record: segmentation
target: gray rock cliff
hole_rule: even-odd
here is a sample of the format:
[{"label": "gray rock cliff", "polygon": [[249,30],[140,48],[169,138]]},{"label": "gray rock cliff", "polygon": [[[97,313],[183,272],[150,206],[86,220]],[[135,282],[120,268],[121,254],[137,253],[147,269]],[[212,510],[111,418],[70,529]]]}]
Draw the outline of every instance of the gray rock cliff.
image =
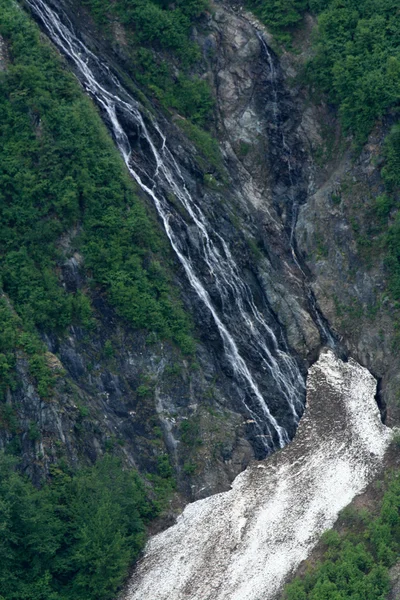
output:
[{"label": "gray rock cliff", "polygon": [[[397,359],[392,351],[391,308],[384,298],[385,282],[379,258],[371,265],[362,256],[352,224],[358,207],[368,195],[380,193],[379,170],[372,161],[382,139],[382,130],[377,128],[359,157],[352,156],[349,142],[342,139],[335,114],[326,106],[315,106],[295,78],[309,50],[305,42],[298,55],[273,53],[270,36],[252,16],[219,1],[210,15],[193,34],[203,52],[198,74],[210,83],[216,102],[214,127],[223,158],[223,181],[199,164],[197,149],[176,124],[179,115],[168,118],[155,106],[151,107],[167,136],[177,162],[185,176],[185,184],[198,201],[210,221],[224,237],[257,304],[304,374],[317,357],[320,347],[333,339],[341,353],[350,354],[381,380],[381,403],[388,403],[390,419],[396,420]],[[65,337],[47,336],[48,360],[60,374],[53,399],[42,401],[31,383],[23,356],[18,361],[19,387],[8,395],[7,405],[16,411],[17,421],[5,424],[0,433],[0,447],[11,443],[22,448],[24,470],[39,482],[53,461],[64,459],[72,463],[90,462],[110,448],[141,470],[153,472],[167,454],[177,475],[179,489],[186,498],[197,499],[229,488],[231,482],[260,452],[252,421],[240,402],[240,392],[224,359],[221,340],[211,318],[189,285],[182,268],[175,260],[176,280],[188,311],[193,315],[197,343],[196,360],[187,362],[170,343],[153,342],[142,332],[131,331],[116,315],[100,292],[94,292],[97,326],[94,334],[72,327]],[[62,4],[88,45],[128,77],[122,29],[115,44],[99,39],[86,13],[67,1]],[[73,290],[83,288],[90,278],[83,262],[66,241],[63,247],[62,283]],[[274,388],[278,383],[260,371],[258,379],[278,418],[290,419]],[[0,40],[0,69],[7,66],[7,52]],[[184,241],[195,253],[197,241],[194,234]],[[257,367],[257,357],[246,351],[248,360]],[[213,297],[213,281],[209,280],[209,293]],[[321,150],[326,159],[317,163]],[[327,150],[327,126],[331,148]],[[296,427],[289,423],[291,437]]]}]

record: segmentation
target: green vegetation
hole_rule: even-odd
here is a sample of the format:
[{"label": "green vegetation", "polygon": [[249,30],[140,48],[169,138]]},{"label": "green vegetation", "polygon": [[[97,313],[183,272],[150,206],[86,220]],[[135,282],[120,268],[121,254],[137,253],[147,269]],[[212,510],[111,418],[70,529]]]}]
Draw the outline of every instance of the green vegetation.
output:
[{"label": "green vegetation", "polygon": [[326,94],[331,102],[338,106],[342,123],[346,132],[354,133],[358,142],[364,142],[376,120],[384,115],[389,108],[397,104],[400,96],[400,14],[395,0],[370,0],[363,2],[352,0],[311,0],[310,8],[319,12],[317,37],[314,44],[316,55],[309,65],[308,70],[310,81]]},{"label": "green vegetation", "polygon": [[314,41],[315,56],[310,62],[307,69],[309,82],[326,94],[330,101],[338,107],[344,131],[355,134],[357,142],[364,142],[376,120],[384,115],[388,109],[398,104],[400,92],[400,16],[396,0],[369,0],[362,2],[355,0],[249,0],[249,5],[281,41],[288,41],[294,26],[300,22],[306,9],[318,15],[318,25]]},{"label": "green vegetation", "polygon": [[165,454],[160,454],[157,459],[157,473],[147,473],[146,478],[151,484],[154,496],[153,501],[153,505],[156,511],[156,515],[164,511],[172,495],[176,489],[176,480],[174,476],[174,471],[170,461],[169,455]]},{"label": "green vegetation", "polygon": [[178,0],[173,3],[162,0],[117,0],[111,3],[106,0],[85,0],[84,4],[88,7],[99,27],[111,37],[114,23],[122,24],[125,32],[124,42],[131,59],[127,65],[136,80],[147,88],[150,93],[157,98],[166,109],[173,109],[197,124],[204,125],[214,105],[208,84],[189,70],[200,58],[199,47],[191,40],[191,30],[200,15],[210,8],[208,0]]},{"label": "green vegetation", "polygon": [[177,77],[173,75],[172,67],[166,59],[162,58],[155,52],[149,49],[141,47],[132,49],[132,62],[135,68],[135,79],[147,89],[161,104],[168,111],[175,111],[187,118],[193,123],[201,126],[205,126],[212,110],[214,103],[208,84],[196,76],[189,76],[184,67],[180,65],[182,70]]},{"label": "green vegetation", "polygon": [[221,176],[222,162],[218,144],[207,129],[213,121],[212,115],[214,100],[207,82],[196,73],[197,64],[201,57],[199,48],[192,39],[191,32],[194,25],[199,26],[199,17],[210,9],[209,0],[179,0],[173,3],[165,0],[117,0],[111,3],[106,0],[85,0],[84,3],[88,8],[101,31],[111,39],[115,37],[113,31],[116,23],[124,27],[124,54],[130,57],[125,66],[134,79],[169,113],[177,114],[185,119],[178,119],[177,123],[194,143],[199,151],[198,163],[201,169],[214,171]]},{"label": "green vegetation", "polygon": [[[379,196],[375,199],[374,210],[380,228],[381,234],[378,239],[385,253],[385,262],[387,270],[389,274],[389,291],[398,304],[400,301],[400,223],[399,202],[400,170],[399,172],[400,158],[400,126],[398,125],[393,127],[392,131],[386,138],[384,151],[385,157],[385,165],[381,172],[386,185],[387,193]],[[389,217],[393,210],[393,218]]]},{"label": "green vegetation", "polygon": [[286,600],[385,600],[389,591],[389,568],[397,562],[400,552],[400,475],[396,474],[391,479],[384,495],[380,512],[377,516],[373,517],[364,510],[358,511],[348,509],[343,511],[342,518],[346,524],[346,533],[340,534],[334,531],[327,532],[323,538],[326,549],[323,561],[313,568],[309,569],[305,576],[294,580],[286,589],[285,596]]},{"label": "green vegetation", "polygon": [[308,6],[308,0],[246,0],[247,5],[271,30],[279,41],[285,43],[289,43],[291,39],[291,33],[294,27],[302,20],[304,11]]},{"label": "green vegetation", "polygon": [[385,165],[382,171],[382,176],[385,182],[388,192],[393,193],[400,187],[400,125],[396,125],[392,129],[385,142],[384,154],[385,160]]},{"label": "green vegetation", "polygon": [[131,471],[124,471],[118,460],[107,456],[93,467],[83,469],[73,474],[54,467],[50,483],[39,490],[14,470],[14,460],[0,453],[0,582],[1,598],[7,600],[107,600],[115,597],[115,593],[128,573],[128,568],[142,549],[145,539],[145,523],[157,514],[157,509],[147,496],[146,490],[138,475]]},{"label": "green vegetation", "polygon": [[180,426],[181,442],[189,447],[193,448],[197,446],[202,446],[203,442],[200,435],[200,424],[199,419],[195,417],[191,417],[181,422]]},{"label": "green vegetation", "polygon": [[[49,44],[42,41],[37,28],[11,0],[0,0],[0,33],[7,42],[10,64],[0,75],[0,250],[1,285],[5,293],[0,306],[0,364],[2,391],[12,384],[16,350],[20,349],[28,355],[31,374],[36,378],[39,394],[48,397],[53,377],[46,364],[43,346],[39,340],[38,331],[62,333],[69,324],[78,323],[89,329],[95,325],[89,295],[80,291],[69,294],[59,283],[59,268],[65,257],[65,245],[70,254],[77,250],[83,254],[85,266],[94,283],[101,285],[118,314],[135,327],[156,332],[160,337],[173,339],[186,353],[193,349],[188,321],[171,286],[163,257],[168,253],[166,243],[135,194],[135,188],[95,109]],[[61,236],[67,242],[60,245]]]},{"label": "green vegetation", "polygon": [[[249,0],[249,5],[282,41],[288,41],[293,28],[299,23],[306,9],[319,16],[313,42],[314,56],[306,66],[306,81],[337,107],[344,132],[352,135],[358,149],[365,142],[375,123],[390,111],[395,116],[398,112],[400,93],[400,14],[396,0],[369,0],[362,2],[355,0],[310,0],[306,2],[294,0],[287,2],[280,0]],[[374,199],[372,209],[366,214],[361,207],[352,222],[361,254],[369,261],[368,254],[383,255],[388,275],[388,291],[400,307],[400,227],[399,200],[400,172],[400,127],[397,123],[386,138],[383,153],[384,165],[381,173],[386,188],[385,192]],[[367,231],[362,228],[361,220],[366,217]],[[327,152],[322,156],[322,160],[330,160]],[[342,199],[333,197],[331,201],[339,203]]]},{"label": "green vegetation", "polygon": [[[359,214],[357,220],[354,216],[352,224],[355,236],[360,252],[370,262],[372,255],[383,257],[388,280],[387,292],[393,301],[394,309],[400,308],[400,234],[399,191],[400,179],[399,175],[400,155],[400,125],[395,125],[386,137],[383,148],[384,165],[381,171],[382,178],[385,185],[385,192],[371,199],[367,209],[363,205],[356,207]],[[396,314],[393,314],[395,328],[398,328],[399,318]]]},{"label": "green vegetation", "polygon": [[223,166],[218,143],[214,137],[208,132],[187,120],[178,121],[179,126],[193,142],[201,155],[197,157],[197,161],[201,169],[206,170],[212,170],[221,177],[223,177]]},{"label": "green vegetation", "polygon": [[135,31],[135,35],[141,44],[155,44],[157,48],[171,50],[186,60],[193,58],[192,54],[197,55],[198,50],[195,45],[191,43],[189,38],[190,30],[194,20],[202,13],[209,8],[209,0],[176,0],[173,4],[167,0],[117,0],[112,6],[105,0],[83,0],[83,4],[89,8],[96,22],[103,25],[108,24],[113,19],[118,19],[119,22],[129,26]]},{"label": "green vegetation", "polygon": [[16,363],[16,353],[21,350],[26,357],[28,362],[30,375],[34,378],[39,395],[43,398],[48,398],[51,394],[52,386],[58,373],[50,368],[47,363],[43,345],[36,334],[33,332],[27,332],[23,330],[22,321],[14,312],[5,297],[0,297],[0,398],[3,397],[8,389],[15,389],[17,382],[15,369]]}]

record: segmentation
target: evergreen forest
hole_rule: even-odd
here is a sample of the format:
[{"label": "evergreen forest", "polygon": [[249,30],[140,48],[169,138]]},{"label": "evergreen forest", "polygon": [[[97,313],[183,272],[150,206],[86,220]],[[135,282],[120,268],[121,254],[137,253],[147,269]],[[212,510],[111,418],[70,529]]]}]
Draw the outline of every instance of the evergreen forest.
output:
[{"label": "evergreen forest", "polygon": [[[146,330],[161,339],[169,339],[185,355],[193,351],[190,320],[182,308],[178,293],[171,281],[169,249],[157,223],[140,198],[96,110],[62,60],[29,17],[11,0],[0,0],[0,34],[7,44],[7,69],[0,71],[0,254],[1,276],[0,323],[0,423],[3,428],[19,431],[13,409],[6,404],[7,392],[17,387],[16,357],[24,357],[38,393],[44,401],[51,401],[54,384],[63,372],[49,366],[43,336],[52,333],[62,336],[70,326],[81,326],[90,334],[97,326],[91,299],[95,288],[102,291],[119,316],[135,329]],[[127,471],[119,460],[107,456],[93,466],[75,470],[63,465],[52,468],[47,484],[38,489],[17,470],[20,448],[11,444],[0,455],[0,598],[6,600],[108,599],[113,597],[144,544],[146,524],[160,512],[169,489],[173,487],[169,464],[160,466],[162,477],[153,476],[151,490],[134,471]],[[74,250],[82,254],[91,277],[89,288],[68,292],[59,280],[63,251],[59,241],[66,236]],[[33,425],[29,434],[33,441],[38,434]],[[187,22],[179,35],[187,31]]]}]

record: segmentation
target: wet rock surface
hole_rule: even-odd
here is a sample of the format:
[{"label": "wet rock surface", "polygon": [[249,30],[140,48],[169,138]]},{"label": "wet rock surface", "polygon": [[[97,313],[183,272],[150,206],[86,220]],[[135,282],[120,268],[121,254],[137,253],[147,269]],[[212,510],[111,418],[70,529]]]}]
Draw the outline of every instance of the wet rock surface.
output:
[{"label": "wet rock surface", "polygon": [[274,599],[288,576],[312,550],[322,532],[333,524],[339,511],[366,487],[380,468],[391,437],[390,430],[382,424],[375,400],[376,382],[369,372],[351,359],[345,364],[328,351],[323,353],[318,361],[309,371],[307,383],[307,408],[293,442],[282,451],[263,461],[252,465],[233,482],[232,490],[189,505],[174,526],[150,540],[124,599],[181,600],[254,600],[261,598]]},{"label": "wet rock surface", "polygon": [[258,256],[253,256],[252,267],[256,274],[263,293],[285,328],[289,344],[305,358],[312,354],[320,343],[319,331],[310,313],[303,274],[293,258],[291,231],[296,219],[297,206],[305,201],[311,173],[311,167],[306,148],[307,141],[302,134],[300,106],[287,87],[278,59],[266,43],[269,37],[262,27],[258,27],[244,15],[234,11],[222,3],[218,3],[210,27],[212,32],[205,38],[197,40],[205,47],[210,39],[216,48],[216,60],[208,66],[216,96],[218,118],[217,127],[235,193],[229,203],[240,217],[241,230],[245,232],[253,247],[259,248]]},{"label": "wet rock surface", "polygon": [[[203,66],[213,85],[217,102],[217,127],[223,153],[227,181],[220,190],[208,185],[196,162],[196,150],[177,127],[154,107],[154,112],[183,175],[185,184],[215,231],[225,240],[259,312],[288,356],[292,356],[302,378],[320,346],[320,333],[310,313],[304,274],[293,256],[292,235],[296,206],[304,201],[308,175],[303,145],[298,133],[301,116],[284,84],[276,57],[272,56],[252,24],[219,4],[205,30],[198,34],[198,42],[205,49],[211,45],[218,50],[212,60],[208,54]],[[99,332],[88,341],[85,333],[73,329],[64,340],[47,340],[50,350],[60,358],[73,391],[56,394],[55,403],[73,407],[71,396],[78,395],[80,403],[89,408],[90,416],[80,417],[94,435],[76,435],[75,419],[66,418],[64,432],[71,441],[68,459],[86,457],[92,460],[111,443],[133,464],[148,469],[166,447],[181,479],[181,486],[191,498],[225,489],[252,457],[266,455],[250,414],[243,410],[243,393],[233,376],[232,367],[224,355],[222,341],[211,316],[187,282],[182,268],[177,265],[177,276],[187,308],[194,315],[199,339],[196,373],[166,344],[149,347],[144,335],[131,332],[117,320],[100,294],[95,303],[101,324]],[[229,327],[239,331],[240,348],[273,414],[292,436],[295,430],[293,415],[281,398],[282,385],[275,373],[261,368],[260,359],[240,328],[236,312],[229,315]],[[76,7],[66,1],[63,6],[83,39],[94,51],[108,60],[117,73],[121,68],[122,57],[100,39]],[[137,161],[144,172],[155,165],[148,143],[137,144],[137,131],[122,110],[119,117],[128,134]],[[81,258],[67,253],[62,269],[63,282],[67,289],[75,290],[85,285],[85,270]],[[181,245],[187,246],[192,257],[199,254],[200,241],[192,227],[186,235],[182,216],[172,204],[170,210],[181,231]],[[42,453],[35,446],[25,456],[26,468],[34,461],[39,471],[56,458],[49,442]],[[199,433],[196,439],[207,440],[203,448],[181,444],[181,424],[187,419]],[[218,304],[219,289],[198,256],[197,267],[211,298]],[[219,436],[210,434],[207,414],[215,410],[223,423]],[[102,355],[107,338],[115,345],[112,362]],[[144,385],[151,389],[146,399],[137,393]],[[288,160],[293,161],[295,179],[290,180]],[[152,118],[144,111],[144,122],[152,130]],[[154,428],[163,430],[161,439],[154,439]],[[247,145],[257,129],[258,135],[247,152]],[[304,402],[304,392],[299,390],[299,405]],[[131,418],[142,408],[138,422]],[[286,145],[283,155],[275,144]],[[185,464],[189,449],[191,464]]]},{"label": "wet rock surface", "polygon": [[[326,325],[331,326],[343,349],[384,380],[381,387],[383,401],[395,400],[398,369],[392,350],[390,314],[383,312],[372,326],[368,316],[351,318],[351,328],[337,313],[337,306],[357,300],[369,306],[385,283],[379,263],[371,272],[361,260],[351,226],[352,213],[332,199],[345,179],[380,185],[373,159],[379,139],[372,140],[357,164],[339,148],[337,120],[328,107],[315,107],[294,78],[309,52],[309,43],[304,42],[297,57],[284,52],[278,59],[268,44],[272,39],[255,18],[222,2],[215,2],[215,10],[194,34],[204,53],[199,75],[210,81],[216,101],[215,130],[223,154],[224,182],[212,185],[214,176],[199,167],[197,150],[174,123],[156,106],[150,107],[163,130],[189,190],[214,228],[222,234],[260,310],[282,345],[293,357],[303,378],[309,365],[315,360],[324,337],[316,315],[316,306]],[[25,391],[33,384],[21,365],[21,386],[9,397],[9,405],[16,409],[21,424],[19,432],[6,431],[1,438],[3,446],[13,440],[24,444],[24,468],[39,479],[61,455],[73,462],[92,461],[111,445],[131,464],[154,471],[159,456],[167,451],[178,474],[180,488],[188,498],[199,498],[228,488],[233,478],[262,450],[252,420],[243,408],[241,391],[234,380],[231,366],[224,356],[222,340],[211,317],[187,281],[184,271],[176,260],[176,279],[186,306],[194,318],[198,343],[194,367],[167,343],[151,345],[145,334],[131,331],[112,312],[100,292],[95,300],[99,328],[95,334],[72,329],[64,339],[45,340],[51,353],[59,359],[65,371],[49,407]],[[56,10],[62,6],[86,44],[128,80],[133,71],[123,47],[123,29],[118,29],[115,43],[111,45],[96,32],[82,7],[65,0],[53,3]],[[295,425],[279,394],[279,384],[261,369],[256,353],[243,342],[243,351],[273,412],[294,435]],[[72,291],[87,285],[84,263],[66,249],[62,270],[63,284]],[[314,159],[326,137],[326,123],[334,131],[330,159],[318,165]],[[182,226],[182,242],[195,257],[201,244],[195,230]],[[212,298],[218,305],[218,290],[206,268],[198,267]],[[135,148],[138,161],[144,166],[155,162],[145,143]],[[182,424],[188,420],[195,437],[182,442]],[[113,356],[105,356],[105,341],[112,341]],[[176,222],[187,218],[169,206]],[[39,431],[38,440],[27,432],[35,424]],[[216,432],[211,424],[214,412],[219,418]],[[233,312],[229,321],[233,330],[238,326]],[[138,132],[132,127],[131,142],[134,146]],[[135,95],[136,83],[131,79],[130,92]],[[51,416],[42,421],[42,411]]]}]

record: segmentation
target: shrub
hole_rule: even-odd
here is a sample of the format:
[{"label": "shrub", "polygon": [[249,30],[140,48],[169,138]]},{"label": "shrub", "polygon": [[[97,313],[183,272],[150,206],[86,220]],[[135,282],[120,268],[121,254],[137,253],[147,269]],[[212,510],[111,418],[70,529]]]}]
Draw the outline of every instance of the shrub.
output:
[{"label": "shrub", "polygon": [[286,600],[342,600],[359,598],[365,600],[384,600],[389,592],[389,568],[396,562],[400,546],[400,478],[398,472],[392,478],[384,495],[379,515],[374,518],[366,517],[361,514],[357,519],[359,526],[356,531],[352,530],[342,535],[332,531],[324,534],[323,538],[328,548],[323,560],[320,564],[308,571],[304,577],[296,579],[286,587],[285,596]]}]

